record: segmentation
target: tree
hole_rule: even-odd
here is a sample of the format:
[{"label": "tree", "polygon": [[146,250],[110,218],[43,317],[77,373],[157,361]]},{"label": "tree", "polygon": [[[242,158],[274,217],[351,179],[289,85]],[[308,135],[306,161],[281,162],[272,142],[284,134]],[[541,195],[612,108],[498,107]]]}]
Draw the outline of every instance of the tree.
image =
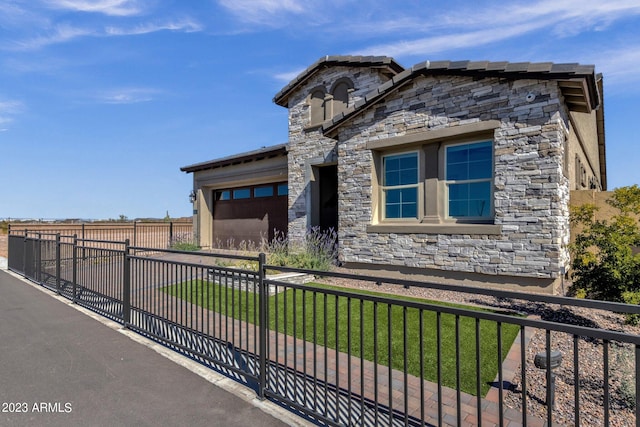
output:
[{"label": "tree", "polygon": [[571,290],[575,295],[583,297],[636,304],[640,303],[640,255],[635,249],[640,247],[640,187],[635,185],[616,189],[607,203],[619,212],[608,219],[596,219],[597,206],[588,203],[571,209],[571,221],[573,225],[582,225],[582,230],[576,237],[575,242],[571,247],[573,284]]}]

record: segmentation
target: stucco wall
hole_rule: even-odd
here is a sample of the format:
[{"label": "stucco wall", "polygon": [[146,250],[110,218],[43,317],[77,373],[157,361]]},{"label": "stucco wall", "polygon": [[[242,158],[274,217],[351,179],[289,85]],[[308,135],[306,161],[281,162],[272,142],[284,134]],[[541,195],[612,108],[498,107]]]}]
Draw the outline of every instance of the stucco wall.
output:
[{"label": "stucco wall", "polygon": [[587,113],[571,112],[570,117],[569,149],[566,158],[567,162],[568,176],[571,182],[570,187],[573,190],[584,190],[589,189],[592,183],[596,184],[596,189],[602,189],[602,184],[600,180],[601,168],[598,147],[598,139],[596,121],[596,110],[591,113]]}]

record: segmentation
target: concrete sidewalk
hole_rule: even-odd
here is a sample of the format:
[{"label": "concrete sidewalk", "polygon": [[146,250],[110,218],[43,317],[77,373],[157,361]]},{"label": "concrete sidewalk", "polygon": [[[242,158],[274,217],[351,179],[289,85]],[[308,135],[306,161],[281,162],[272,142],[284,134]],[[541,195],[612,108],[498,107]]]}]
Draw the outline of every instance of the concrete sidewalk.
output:
[{"label": "concrete sidewalk", "polygon": [[76,306],[44,289],[0,270],[0,406],[0,426],[160,426],[260,426],[309,425],[304,420],[270,402],[258,400],[253,391],[163,347],[122,328],[117,324]]}]

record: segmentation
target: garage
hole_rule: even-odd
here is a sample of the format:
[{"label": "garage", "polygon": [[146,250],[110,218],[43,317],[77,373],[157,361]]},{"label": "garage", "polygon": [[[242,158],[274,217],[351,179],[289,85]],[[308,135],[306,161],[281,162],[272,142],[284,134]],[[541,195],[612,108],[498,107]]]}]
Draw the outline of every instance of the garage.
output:
[{"label": "garage", "polygon": [[286,236],[288,228],[288,144],[280,144],[240,154],[216,159],[183,167],[182,171],[193,174],[193,189],[189,197],[193,205],[194,230],[199,245],[203,248],[238,248],[251,244],[256,245],[267,239],[272,240],[278,230]]},{"label": "garage", "polygon": [[287,200],[288,188],[286,182],[232,188],[218,189],[213,191],[213,247],[230,248],[242,247],[248,244],[258,245],[263,240],[271,241],[277,233],[283,233],[286,237],[287,227]]}]

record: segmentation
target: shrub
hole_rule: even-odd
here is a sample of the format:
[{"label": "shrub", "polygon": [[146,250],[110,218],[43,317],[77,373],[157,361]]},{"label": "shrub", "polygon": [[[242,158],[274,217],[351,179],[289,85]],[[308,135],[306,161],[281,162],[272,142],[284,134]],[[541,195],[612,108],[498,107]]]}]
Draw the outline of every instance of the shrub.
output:
[{"label": "shrub", "polygon": [[183,251],[198,251],[200,248],[197,244],[188,242],[178,242],[173,244],[172,243],[171,249],[173,249]]},{"label": "shrub", "polygon": [[184,251],[197,251],[201,248],[197,244],[193,242],[193,238],[191,233],[176,233],[173,237],[169,245],[171,249],[179,250]]},{"label": "shrub", "polygon": [[274,265],[314,270],[327,271],[337,262],[337,234],[333,229],[322,231],[319,227],[315,227],[308,230],[302,243],[297,245],[292,244],[281,232],[276,232],[276,236],[269,244],[267,248],[268,263]]}]

